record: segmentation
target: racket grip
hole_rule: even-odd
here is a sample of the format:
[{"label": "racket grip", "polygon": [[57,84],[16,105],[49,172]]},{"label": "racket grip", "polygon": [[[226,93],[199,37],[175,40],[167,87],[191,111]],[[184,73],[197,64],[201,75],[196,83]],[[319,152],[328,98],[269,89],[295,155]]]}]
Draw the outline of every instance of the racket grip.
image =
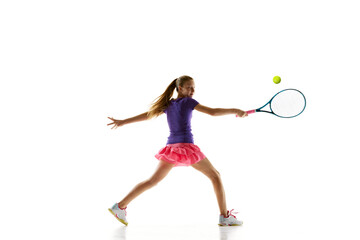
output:
[{"label": "racket grip", "polygon": [[256,112],[256,110],[255,110],[250,110],[248,111],[245,112],[249,115],[250,114],[252,114]]}]

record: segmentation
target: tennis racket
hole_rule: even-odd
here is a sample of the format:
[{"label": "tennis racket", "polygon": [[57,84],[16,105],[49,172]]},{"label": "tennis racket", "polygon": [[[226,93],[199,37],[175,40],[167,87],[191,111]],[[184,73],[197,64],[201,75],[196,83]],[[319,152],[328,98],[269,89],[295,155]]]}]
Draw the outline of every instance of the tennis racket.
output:
[{"label": "tennis racket", "polygon": [[[246,111],[247,115],[257,112],[264,112],[269,113],[282,118],[292,118],[297,116],[301,114],[305,110],[306,104],[306,99],[303,93],[298,90],[294,89],[286,89],[281,91],[276,94],[263,106],[259,108],[252,110]],[[271,111],[261,110],[268,105]]]}]

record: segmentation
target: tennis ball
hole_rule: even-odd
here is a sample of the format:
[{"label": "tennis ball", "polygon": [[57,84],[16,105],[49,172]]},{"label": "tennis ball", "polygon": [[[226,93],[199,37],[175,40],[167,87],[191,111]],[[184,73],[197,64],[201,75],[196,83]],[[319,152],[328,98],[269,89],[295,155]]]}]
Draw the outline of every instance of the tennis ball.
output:
[{"label": "tennis ball", "polygon": [[279,76],[275,76],[273,79],[273,81],[275,84],[279,84],[281,82],[281,78]]}]

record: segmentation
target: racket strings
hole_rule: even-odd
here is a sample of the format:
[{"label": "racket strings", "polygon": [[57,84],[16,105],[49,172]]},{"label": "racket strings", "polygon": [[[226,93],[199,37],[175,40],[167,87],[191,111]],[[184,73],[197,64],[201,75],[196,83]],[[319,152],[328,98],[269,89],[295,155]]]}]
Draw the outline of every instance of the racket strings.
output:
[{"label": "racket strings", "polygon": [[304,96],[300,91],[293,89],[288,89],[277,94],[272,100],[270,106],[271,110],[277,115],[281,117],[292,117],[296,116],[302,112],[305,108],[306,104],[306,101]]}]

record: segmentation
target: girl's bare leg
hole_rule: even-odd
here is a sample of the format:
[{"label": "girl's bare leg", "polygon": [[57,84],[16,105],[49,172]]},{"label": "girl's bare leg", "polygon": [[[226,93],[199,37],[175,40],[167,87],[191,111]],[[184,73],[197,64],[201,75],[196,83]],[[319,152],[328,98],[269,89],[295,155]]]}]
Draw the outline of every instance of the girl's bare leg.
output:
[{"label": "girl's bare leg", "polygon": [[154,174],[148,179],[136,185],[133,190],[130,191],[126,197],[121,200],[118,204],[120,208],[124,208],[133,200],[141,194],[147,190],[153,187],[159,183],[170,171],[174,166],[174,164],[171,164],[164,161],[160,160],[159,164]]},{"label": "girl's bare leg", "polygon": [[211,181],[213,185],[214,189],[217,199],[221,215],[227,216],[227,209],[226,202],[225,193],[221,179],[219,172],[215,169],[207,158],[204,159],[197,163],[192,165],[192,167],[206,175]]}]

